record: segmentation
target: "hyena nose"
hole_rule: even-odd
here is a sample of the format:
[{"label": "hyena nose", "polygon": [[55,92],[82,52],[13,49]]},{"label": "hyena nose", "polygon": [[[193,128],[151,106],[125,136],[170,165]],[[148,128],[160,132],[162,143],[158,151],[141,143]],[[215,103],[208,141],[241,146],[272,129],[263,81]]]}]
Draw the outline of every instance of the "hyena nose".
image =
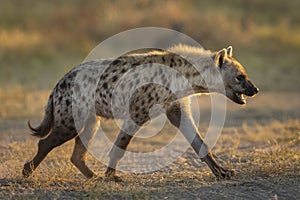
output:
[{"label": "hyena nose", "polygon": [[259,92],[259,88],[255,87],[254,89],[254,93],[257,94]]}]

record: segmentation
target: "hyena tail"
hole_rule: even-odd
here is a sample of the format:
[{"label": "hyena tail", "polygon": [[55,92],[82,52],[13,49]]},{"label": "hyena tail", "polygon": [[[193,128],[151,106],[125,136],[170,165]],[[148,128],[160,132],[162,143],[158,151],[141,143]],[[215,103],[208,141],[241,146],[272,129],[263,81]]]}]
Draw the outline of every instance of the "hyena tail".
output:
[{"label": "hyena tail", "polygon": [[53,125],[53,119],[54,121],[53,112],[53,99],[52,94],[51,94],[48,101],[45,111],[44,117],[41,123],[38,127],[35,128],[31,126],[30,121],[27,122],[28,126],[31,131],[33,136],[39,137],[41,138],[46,136],[50,131]]}]

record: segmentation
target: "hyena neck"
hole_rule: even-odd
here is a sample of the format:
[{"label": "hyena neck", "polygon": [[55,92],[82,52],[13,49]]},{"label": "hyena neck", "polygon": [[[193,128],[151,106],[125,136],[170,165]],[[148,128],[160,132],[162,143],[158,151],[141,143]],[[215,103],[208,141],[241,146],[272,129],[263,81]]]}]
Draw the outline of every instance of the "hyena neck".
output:
[{"label": "hyena neck", "polygon": [[[197,93],[203,93],[216,92],[219,84],[223,81],[218,80],[216,75],[218,72],[217,68],[213,61],[216,54],[210,51],[195,47],[188,47],[183,45],[179,45],[166,50],[167,51],[152,51],[148,53],[135,54],[131,54],[122,58],[131,63],[131,67],[140,66],[138,65],[148,64],[152,65],[152,63],[161,64],[167,66],[176,71],[180,75],[181,79],[168,77],[170,79],[176,80],[176,83],[169,81],[170,87],[175,87],[175,90],[181,94],[177,94],[177,97],[185,97]],[[167,76],[163,75],[163,73],[169,73],[161,71],[158,73],[153,72],[148,74],[150,77],[152,73],[164,80]]]},{"label": "hyena neck", "polygon": [[223,83],[221,76],[216,75],[220,75],[214,62],[214,57],[216,56],[216,52],[212,52],[208,50],[204,50],[203,48],[200,48],[182,45],[178,45],[169,49],[169,51],[177,55],[176,58],[181,59],[185,61],[183,65],[176,65],[175,69],[183,75],[189,82],[193,88],[194,92],[187,89],[186,94],[188,95],[196,93],[205,93],[214,92],[218,91],[219,85]]}]

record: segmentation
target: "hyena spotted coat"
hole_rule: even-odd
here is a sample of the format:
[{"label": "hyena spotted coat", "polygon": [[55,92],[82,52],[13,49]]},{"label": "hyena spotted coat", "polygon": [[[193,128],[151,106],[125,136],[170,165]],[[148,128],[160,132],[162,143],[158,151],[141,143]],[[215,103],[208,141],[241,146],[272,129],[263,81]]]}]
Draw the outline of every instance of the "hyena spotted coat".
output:
[{"label": "hyena spotted coat", "polygon": [[[214,158],[209,148],[204,142],[195,125],[191,116],[188,102],[185,97],[195,94],[213,92],[222,93],[234,102],[240,104],[246,104],[245,96],[253,96],[258,92],[258,88],[250,81],[243,66],[232,56],[232,47],[225,48],[217,52],[212,52],[199,48],[182,45],[178,45],[166,51],[162,50],[146,53],[125,55],[115,59],[89,61],[74,68],[61,79],[53,90],[49,98],[44,117],[40,125],[34,129],[28,122],[28,125],[34,136],[41,137],[38,146],[38,151],[34,158],[26,163],[22,172],[25,177],[30,175],[52,149],[75,137],[75,145],[71,161],[86,177],[90,178],[96,175],[85,165],[87,151],[86,147],[92,139],[100,124],[100,117],[111,119],[120,118],[124,120],[122,127],[109,154],[109,163],[105,175],[117,181],[121,180],[115,173],[118,162],[123,156],[131,140],[140,127],[150,119],[149,112],[152,107],[157,104],[161,105],[171,123],[181,131],[201,160],[205,162],[217,177],[229,177],[233,175],[233,171],[221,167]],[[169,73],[160,67],[155,67],[155,63],[169,67],[177,73]],[[156,110],[154,116],[161,114],[160,110]],[[206,153],[200,156],[200,148]],[[134,92],[129,95],[127,93],[134,88]],[[184,79],[188,81],[188,84],[184,83]],[[82,138],[88,142],[83,143]],[[184,125],[179,124],[184,120]],[[118,81],[124,77],[124,81]],[[84,73],[88,69],[88,73]]]}]

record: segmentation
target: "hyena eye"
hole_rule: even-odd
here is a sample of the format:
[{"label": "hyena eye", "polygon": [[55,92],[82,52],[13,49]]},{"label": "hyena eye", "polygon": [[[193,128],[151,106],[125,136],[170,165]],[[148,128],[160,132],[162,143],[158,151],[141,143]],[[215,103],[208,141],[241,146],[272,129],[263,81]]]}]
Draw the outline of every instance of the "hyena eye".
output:
[{"label": "hyena eye", "polygon": [[236,78],[237,82],[239,82],[245,79],[245,76],[243,75],[238,75]]}]

